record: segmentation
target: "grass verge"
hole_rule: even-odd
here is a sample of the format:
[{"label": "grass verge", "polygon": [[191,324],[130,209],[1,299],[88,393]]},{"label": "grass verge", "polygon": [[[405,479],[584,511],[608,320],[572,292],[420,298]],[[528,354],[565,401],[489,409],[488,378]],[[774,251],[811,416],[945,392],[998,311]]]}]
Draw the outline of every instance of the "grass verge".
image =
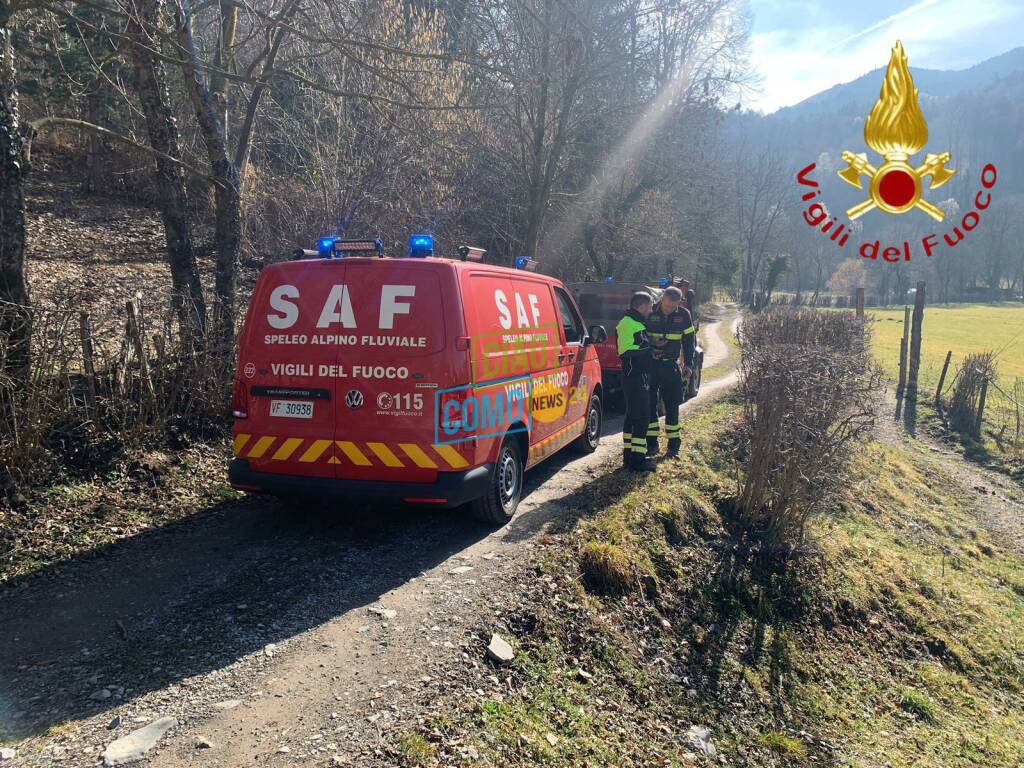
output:
[{"label": "grass verge", "polygon": [[558,532],[505,624],[518,651],[512,666],[489,673],[503,678],[502,691],[452,702],[423,727],[416,759],[404,765],[460,764],[480,757],[500,766],[699,765],[718,761],[704,755],[693,728],[709,728],[717,752],[734,766],[820,765],[941,767],[1022,765],[1024,751],[1024,564],[980,529],[964,500],[972,496],[910,452],[870,442],[858,450],[855,478],[831,516],[817,526],[814,547],[785,571],[765,569],[730,533],[730,507],[736,492],[736,404],[719,400],[687,415],[688,457],[638,481],[614,471],[597,477],[587,489],[577,517]]},{"label": "grass verge", "polygon": [[[937,413],[928,404],[932,403],[947,351],[953,352],[944,388],[948,391],[958,367],[969,354],[990,351],[1000,352],[996,362],[999,373],[998,386],[1006,393],[1013,394],[1015,379],[1024,377],[1024,327],[1024,304],[1004,302],[989,304],[931,306],[926,307],[922,336],[921,368],[919,378],[922,416],[940,431],[944,432]],[[968,458],[993,465],[1018,479],[1024,479],[1024,442],[1016,441],[1016,410],[1010,399],[990,386],[981,441],[962,436],[959,441],[960,449]],[[902,308],[866,310],[874,320],[872,345],[875,358],[891,380],[898,380],[899,355],[904,313]]]}]

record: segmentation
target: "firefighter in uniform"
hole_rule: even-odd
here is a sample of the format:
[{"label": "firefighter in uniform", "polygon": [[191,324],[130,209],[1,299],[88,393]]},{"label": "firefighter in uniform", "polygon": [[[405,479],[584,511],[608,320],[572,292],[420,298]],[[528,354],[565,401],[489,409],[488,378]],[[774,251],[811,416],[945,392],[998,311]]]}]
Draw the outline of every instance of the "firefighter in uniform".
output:
[{"label": "firefighter in uniform", "polygon": [[627,468],[643,471],[650,471],[654,468],[646,458],[646,435],[650,399],[649,387],[653,350],[649,343],[645,322],[652,309],[652,298],[647,292],[636,292],[631,298],[629,310],[616,326],[617,348],[622,363],[623,387],[626,405],[623,433],[625,443],[624,462]]},{"label": "firefighter in uniform", "polygon": [[[649,393],[649,420],[646,433],[647,455],[658,455],[659,424],[657,409],[659,396],[664,403],[665,417],[665,428],[668,439],[668,456],[679,455],[681,440],[681,428],[679,422],[679,408],[684,398],[684,380],[692,374],[695,352],[695,332],[690,313],[682,304],[683,294],[678,288],[671,286],[664,290],[660,300],[654,307],[646,321],[648,336],[654,348],[652,356],[652,377]],[[683,360],[683,369],[678,368],[681,353]]]},{"label": "firefighter in uniform", "polygon": [[690,284],[689,280],[684,279],[680,279],[677,284],[683,296],[683,304],[690,313],[695,328],[699,328],[696,312],[696,295]]}]

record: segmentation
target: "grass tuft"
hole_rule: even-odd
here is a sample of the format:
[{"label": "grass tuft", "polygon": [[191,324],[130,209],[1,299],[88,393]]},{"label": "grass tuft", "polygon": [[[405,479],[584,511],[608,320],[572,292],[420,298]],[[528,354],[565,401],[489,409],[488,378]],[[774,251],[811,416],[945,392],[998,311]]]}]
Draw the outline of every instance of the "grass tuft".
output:
[{"label": "grass tuft", "polygon": [[933,702],[925,695],[913,689],[904,689],[901,694],[899,705],[902,710],[912,715],[922,721],[931,724],[937,722],[938,718],[936,708]]},{"label": "grass tuft", "polygon": [[436,754],[434,749],[420,733],[410,733],[401,738],[398,744],[398,751],[404,759],[406,765],[424,765],[435,761]]},{"label": "grass tuft", "polygon": [[789,736],[779,731],[770,731],[765,733],[760,737],[760,741],[764,746],[781,755],[791,758],[798,759],[804,759],[807,755],[807,747],[799,740]]},{"label": "grass tuft", "polygon": [[580,565],[585,581],[595,593],[609,595],[625,595],[632,591],[635,582],[630,561],[623,549],[617,545],[604,542],[588,542],[582,549],[580,556]]}]

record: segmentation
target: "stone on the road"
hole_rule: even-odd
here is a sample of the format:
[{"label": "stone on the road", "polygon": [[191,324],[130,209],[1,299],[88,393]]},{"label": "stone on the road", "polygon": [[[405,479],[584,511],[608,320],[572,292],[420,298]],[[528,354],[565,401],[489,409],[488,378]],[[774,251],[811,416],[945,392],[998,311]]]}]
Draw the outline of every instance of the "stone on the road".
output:
[{"label": "stone on the road", "polygon": [[514,657],[514,652],[510,644],[497,634],[492,634],[487,650],[487,655],[496,662],[503,664],[511,662]]},{"label": "stone on the road", "polygon": [[717,756],[717,750],[712,740],[711,734],[709,728],[694,725],[690,727],[687,734],[687,738],[691,747],[708,757],[713,758]]},{"label": "stone on the road", "polygon": [[112,694],[110,690],[106,688],[102,688],[92,693],[89,698],[93,700],[102,701],[110,698]]},{"label": "stone on the road", "polygon": [[229,710],[237,707],[241,705],[241,700],[235,699],[221,701],[213,704],[214,708],[222,710]]},{"label": "stone on the road", "polygon": [[12,748],[8,748],[0,748],[0,762],[12,760],[17,756],[17,751]]},{"label": "stone on the road", "polygon": [[195,746],[196,749],[209,749],[213,747],[212,742],[204,736],[200,736],[196,739]]},{"label": "stone on the road", "polygon": [[103,754],[104,765],[108,768],[123,765],[142,760],[148,752],[169,730],[177,725],[177,720],[172,717],[162,717],[145,726],[111,743],[106,749]]},{"label": "stone on the road", "polygon": [[397,617],[397,611],[393,609],[372,606],[368,608],[368,612],[374,614],[383,619],[387,620],[391,620]]},{"label": "stone on the road", "polygon": [[461,575],[469,572],[473,570],[473,566],[464,565],[453,568],[449,572],[449,574],[454,575]]}]

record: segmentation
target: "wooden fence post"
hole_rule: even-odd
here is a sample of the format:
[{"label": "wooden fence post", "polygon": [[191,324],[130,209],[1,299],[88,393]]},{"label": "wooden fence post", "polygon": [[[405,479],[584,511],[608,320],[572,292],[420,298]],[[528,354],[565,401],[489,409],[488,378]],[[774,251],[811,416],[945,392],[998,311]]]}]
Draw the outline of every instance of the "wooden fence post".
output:
[{"label": "wooden fence post", "polygon": [[941,413],[941,396],[945,379],[951,359],[952,352],[951,350],[947,352],[936,390],[935,399],[935,405],[937,410]]},{"label": "wooden fence post", "polygon": [[897,403],[895,417],[898,420],[901,414],[902,403],[905,392],[907,368],[908,332],[910,321],[910,308],[905,306],[903,329],[900,345],[899,372],[898,382],[896,394]]},{"label": "wooden fence post", "polygon": [[86,404],[91,417],[96,413],[96,398],[97,394],[93,344],[89,319],[89,313],[82,311],[80,315],[80,334],[83,356],[83,366],[86,382]]},{"label": "wooden fence post", "polygon": [[926,296],[926,285],[924,281],[917,282],[909,351],[909,357],[907,383],[907,395],[912,401],[916,402],[921,349],[923,319]]},{"label": "wooden fence post", "polygon": [[856,316],[860,317],[864,317],[865,295],[865,289],[859,286],[856,290]]},{"label": "wooden fence post", "polygon": [[988,382],[987,375],[982,382],[979,401],[978,410],[974,427],[975,436],[981,438],[981,430],[983,419],[983,415],[985,407],[987,394]]},{"label": "wooden fence post", "polygon": [[149,374],[145,348],[139,328],[136,310],[133,302],[129,300],[125,303],[128,321],[128,331],[139,366],[140,377],[145,393],[151,400],[154,396],[154,389]]}]

